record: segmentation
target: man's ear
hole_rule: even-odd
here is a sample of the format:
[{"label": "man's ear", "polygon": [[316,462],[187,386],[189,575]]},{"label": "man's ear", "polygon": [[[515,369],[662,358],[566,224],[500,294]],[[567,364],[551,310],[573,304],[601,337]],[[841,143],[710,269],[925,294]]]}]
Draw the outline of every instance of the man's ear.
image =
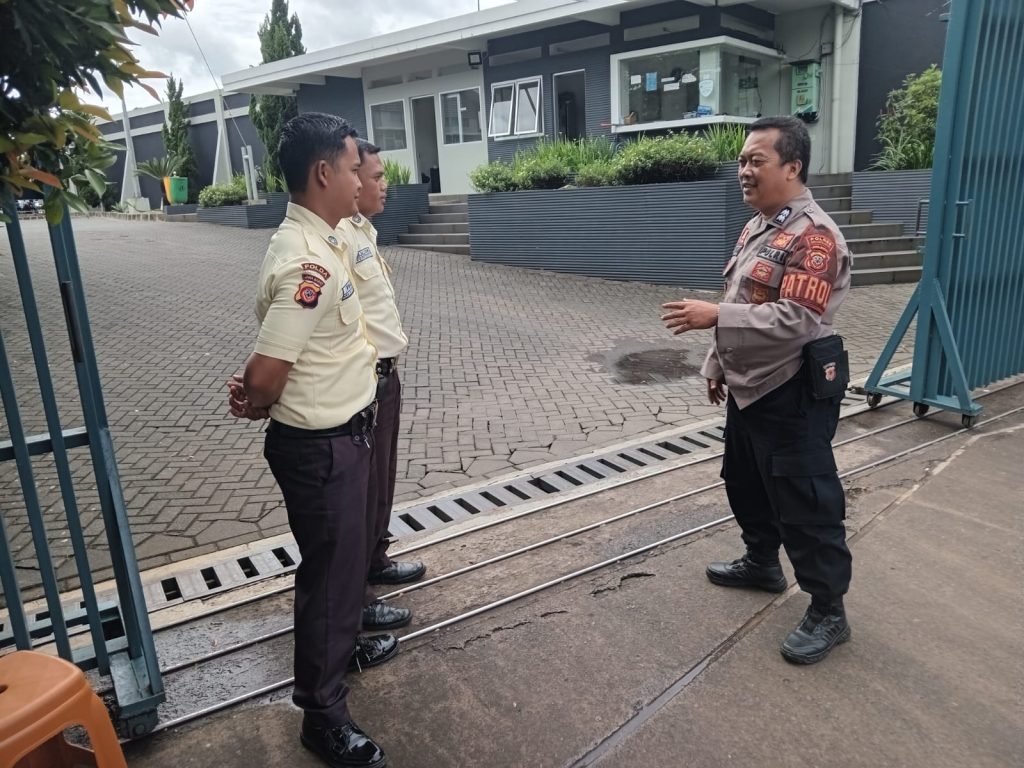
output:
[{"label": "man's ear", "polygon": [[802,170],[802,162],[799,160],[794,160],[787,164],[792,172],[788,176],[788,180],[793,180],[799,178]]},{"label": "man's ear", "polygon": [[311,179],[313,183],[322,188],[327,186],[327,163],[323,160],[319,160],[311,167]]}]

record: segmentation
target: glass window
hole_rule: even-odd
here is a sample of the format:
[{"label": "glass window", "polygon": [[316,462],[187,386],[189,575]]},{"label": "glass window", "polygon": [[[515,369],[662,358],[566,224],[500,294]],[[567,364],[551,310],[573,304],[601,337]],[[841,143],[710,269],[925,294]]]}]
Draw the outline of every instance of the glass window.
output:
[{"label": "glass window", "polygon": [[515,134],[519,135],[537,133],[540,127],[540,101],[541,83],[539,78],[537,79],[518,83],[517,93]]},{"label": "glass window", "polygon": [[490,136],[505,136],[511,134],[511,126],[514,89],[514,84],[492,85],[492,97],[490,121]]},{"label": "glass window", "polygon": [[621,122],[628,124],[684,119],[698,116],[701,104],[701,58],[699,50],[693,49],[632,58],[620,63],[620,89],[624,98],[619,98],[623,113]]},{"label": "glass window", "polygon": [[383,151],[401,150],[407,147],[404,107],[403,101],[396,101],[371,106],[371,116],[373,140]]},{"label": "glass window", "polygon": [[763,112],[765,104],[774,103],[778,96],[778,68],[769,51],[763,54],[727,43],[698,47],[686,47],[672,51],[654,49],[649,53],[641,52],[618,59],[619,123],[625,125],[670,122],[719,115],[754,118]]},{"label": "glass window", "polygon": [[455,144],[482,141],[482,131],[480,117],[480,91],[474,88],[451,93],[441,94],[442,117],[444,140],[444,144]]}]

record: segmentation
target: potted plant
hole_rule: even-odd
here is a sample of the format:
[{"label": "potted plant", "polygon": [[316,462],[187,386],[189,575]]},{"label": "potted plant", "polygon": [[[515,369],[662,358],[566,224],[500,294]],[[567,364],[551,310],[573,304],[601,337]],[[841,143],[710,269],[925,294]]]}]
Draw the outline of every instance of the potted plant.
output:
[{"label": "potted plant", "polygon": [[[160,181],[162,192],[163,204],[168,205],[172,203],[172,177],[175,177],[180,162],[176,155],[171,154],[166,156],[153,159],[138,163],[136,175],[149,177]],[[175,178],[175,199],[181,196],[181,181],[185,182],[185,195],[187,199],[187,179]]]}]

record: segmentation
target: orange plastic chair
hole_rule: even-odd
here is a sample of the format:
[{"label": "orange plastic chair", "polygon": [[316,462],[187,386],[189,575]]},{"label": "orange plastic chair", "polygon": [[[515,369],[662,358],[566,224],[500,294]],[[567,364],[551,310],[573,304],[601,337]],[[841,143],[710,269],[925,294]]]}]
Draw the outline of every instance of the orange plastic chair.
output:
[{"label": "orange plastic chair", "polygon": [[[52,768],[78,766],[96,766],[100,768],[126,768],[126,762],[105,705],[92,689],[82,671],[73,664],[62,659],[31,651],[16,651],[0,658],[0,768]],[[89,734],[92,750],[68,744],[63,735],[63,730],[76,725],[83,726]]]}]

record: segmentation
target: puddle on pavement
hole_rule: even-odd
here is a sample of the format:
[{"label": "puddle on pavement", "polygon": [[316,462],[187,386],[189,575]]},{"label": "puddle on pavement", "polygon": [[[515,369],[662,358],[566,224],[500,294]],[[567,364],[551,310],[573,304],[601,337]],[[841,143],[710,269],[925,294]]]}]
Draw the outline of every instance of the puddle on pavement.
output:
[{"label": "puddle on pavement", "polygon": [[632,341],[619,343],[611,350],[605,353],[598,353],[588,356],[588,360],[600,364],[605,372],[611,375],[615,383],[634,385],[661,384],[699,376],[702,357],[698,360],[690,350],[676,346],[666,346],[662,343],[648,343]]}]

